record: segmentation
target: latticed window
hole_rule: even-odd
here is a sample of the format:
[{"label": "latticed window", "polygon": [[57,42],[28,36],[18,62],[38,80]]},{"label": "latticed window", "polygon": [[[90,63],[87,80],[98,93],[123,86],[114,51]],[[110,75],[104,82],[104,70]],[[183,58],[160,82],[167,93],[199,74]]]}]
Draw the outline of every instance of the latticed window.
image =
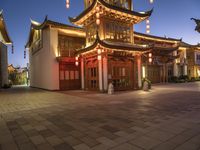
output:
[{"label": "latticed window", "polygon": [[131,37],[130,39],[131,33],[130,26],[129,26],[126,24],[121,24],[109,22],[106,23],[105,35],[105,39],[109,40],[113,40],[123,42],[131,42]]}]

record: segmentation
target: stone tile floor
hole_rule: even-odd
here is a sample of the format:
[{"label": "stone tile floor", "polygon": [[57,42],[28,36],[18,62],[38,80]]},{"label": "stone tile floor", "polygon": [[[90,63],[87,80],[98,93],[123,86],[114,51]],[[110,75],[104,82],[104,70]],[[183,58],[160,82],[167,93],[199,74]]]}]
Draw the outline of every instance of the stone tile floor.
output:
[{"label": "stone tile floor", "polygon": [[200,82],[195,83],[174,84],[162,85],[157,85],[149,92],[137,91],[119,92],[114,95],[110,95],[98,93],[81,91],[51,92],[42,90],[23,87],[15,88],[7,90],[0,90],[0,150],[65,150],[151,150],[200,150]]}]

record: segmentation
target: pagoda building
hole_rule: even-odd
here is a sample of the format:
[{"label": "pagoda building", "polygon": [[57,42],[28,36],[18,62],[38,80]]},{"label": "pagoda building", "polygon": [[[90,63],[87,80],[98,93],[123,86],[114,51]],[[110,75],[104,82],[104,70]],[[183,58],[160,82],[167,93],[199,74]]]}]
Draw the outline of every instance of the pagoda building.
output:
[{"label": "pagoda building", "polygon": [[8,34],[5,22],[3,15],[3,11],[0,11],[0,88],[8,84],[8,69],[7,71],[8,62],[7,45],[12,44],[12,42]]},{"label": "pagoda building", "polygon": [[81,83],[82,89],[91,90],[107,91],[109,83],[113,83],[115,90],[137,89],[141,87],[142,73],[142,54],[152,49],[151,46],[143,44],[135,44],[134,41],[133,26],[145,20],[151,16],[152,11],[142,12],[137,12],[133,10],[132,0],[120,0],[116,1],[102,0],[85,0],[85,10],[81,14],[74,18],[68,18],[72,23],[78,26],[83,27],[86,33],[86,45],[84,48],[76,50],[76,65],[81,65]]}]

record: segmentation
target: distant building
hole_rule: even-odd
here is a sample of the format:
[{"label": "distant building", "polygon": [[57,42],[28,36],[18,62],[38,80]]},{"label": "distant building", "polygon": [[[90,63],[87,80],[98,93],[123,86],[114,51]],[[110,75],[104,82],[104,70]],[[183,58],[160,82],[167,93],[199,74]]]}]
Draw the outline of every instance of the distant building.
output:
[{"label": "distant building", "polygon": [[8,76],[9,80],[9,84],[10,83],[13,85],[28,85],[29,83],[28,72],[28,68],[26,67],[20,68],[22,67],[14,67],[12,64],[8,66],[8,72],[9,76],[8,74],[9,78]]},{"label": "distant building", "polygon": [[70,90],[74,89],[93,90],[106,92],[108,88],[108,84],[112,82],[114,86],[115,90],[130,90],[142,88],[142,78],[147,78],[154,83],[167,82],[173,76],[188,76],[187,52],[191,49],[186,45],[184,45],[181,39],[176,39],[163,37],[159,37],[135,32],[133,26],[147,19],[151,16],[152,11],[142,12],[133,11],[132,0],[120,1],[117,2],[104,0],[84,0],[85,4],[85,9],[81,14],[74,18],[68,18],[72,23],[79,27],[72,26],[46,19],[41,23],[34,21],[31,22],[31,27],[28,41],[25,47],[29,49],[30,71],[30,86],[40,88],[51,90]]},{"label": "distant building", "polygon": [[2,87],[7,84],[8,84],[8,73],[7,68],[8,64],[7,47],[8,44],[12,44],[12,42],[9,36],[6,28],[5,21],[3,17],[3,11],[0,11],[0,87]]}]

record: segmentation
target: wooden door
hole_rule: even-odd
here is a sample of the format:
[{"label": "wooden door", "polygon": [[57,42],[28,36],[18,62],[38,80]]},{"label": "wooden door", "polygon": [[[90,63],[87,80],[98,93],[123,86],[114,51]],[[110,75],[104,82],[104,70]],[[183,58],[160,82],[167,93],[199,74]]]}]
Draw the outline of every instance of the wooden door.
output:
[{"label": "wooden door", "polygon": [[60,63],[60,90],[76,90],[81,89],[81,85],[80,72],[80,66],[75,66],[75,63],[62,63],[64,62]]},{"label": "wooden door", "polygon": [[93,91],[99,90],[99,76],[98,65],[98,61],[96,60],[91,60],[87,62],[86,65],[85,72],[86,70],[86,89],[89,90],[95,90]]},{"label": "wooden door", "polygon": [[109,79],[109,82],[112,82],[115,90],[124,90],[133,89],[134,85],[134,78],[133,62],[131,61],[123,61],[117,60],[119,61],[110,61],[109,64],[109,74],[111,75],[111,79]]}]

